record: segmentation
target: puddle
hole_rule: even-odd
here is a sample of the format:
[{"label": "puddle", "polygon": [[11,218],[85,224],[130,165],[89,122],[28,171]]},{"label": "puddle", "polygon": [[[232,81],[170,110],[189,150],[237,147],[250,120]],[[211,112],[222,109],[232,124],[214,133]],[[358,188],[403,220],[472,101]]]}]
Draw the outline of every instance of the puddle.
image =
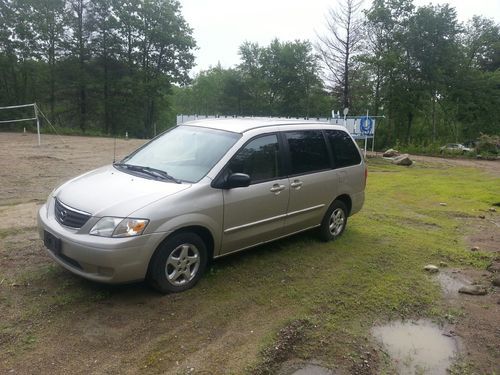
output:
[{"label": "puddle", "polygon": [[333,375],[333,372],[329,369],[321,366],[310,364],[308,364],[303,367],[302,368],[297,370],[290,375]]},{"label": "puddle", "polygon": [[451,276],[441,271],[436,277],[440,284],[444,294],[447,296],[454,297],[458,296],[458,291],[461,287],[471,284],[466,281]]},{"label": "puddle", "polygon": [[448,374],[447,370],[451,364],[454,356],[457,351],[457,345],[454,339],[443,335],[441,330],[438,326],[427,320],[419,320],[415,322],[393,322],[387,325],[374,327],[372,333],[376,339],[380,341],[391,358],[394,366],[398,374],[402,375],[425,374],[435,375]]}]

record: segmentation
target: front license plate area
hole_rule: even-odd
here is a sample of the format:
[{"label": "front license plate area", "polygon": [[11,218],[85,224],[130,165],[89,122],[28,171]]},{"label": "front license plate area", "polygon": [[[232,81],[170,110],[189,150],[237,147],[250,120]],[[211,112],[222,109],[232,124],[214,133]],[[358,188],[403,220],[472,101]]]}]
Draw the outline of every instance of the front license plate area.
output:
[{"label": "front license plate area", "polygon": [[50,233],[46,231],[44,231],[44,245],[51,251],[56,254],[60,254],[61,252],[61,240]]}]

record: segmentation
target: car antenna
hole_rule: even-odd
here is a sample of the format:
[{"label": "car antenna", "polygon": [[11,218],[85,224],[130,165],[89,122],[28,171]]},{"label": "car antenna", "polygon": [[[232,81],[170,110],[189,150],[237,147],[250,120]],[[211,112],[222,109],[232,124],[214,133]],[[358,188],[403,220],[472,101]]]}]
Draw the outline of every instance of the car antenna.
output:
[{"label": "car antenna", "polygon": [[116,134],[114,137],[113,155],[113,164],[115,164],[116,160]]}]

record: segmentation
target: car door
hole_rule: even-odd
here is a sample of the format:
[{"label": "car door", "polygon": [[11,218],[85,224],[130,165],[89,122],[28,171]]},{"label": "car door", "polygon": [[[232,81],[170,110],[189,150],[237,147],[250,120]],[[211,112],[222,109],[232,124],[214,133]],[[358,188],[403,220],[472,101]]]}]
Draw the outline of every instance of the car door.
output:
[{"label": "car door", "polygon": [[244,173],[250,176],[252,183],[247,187],[228,189],[223,189],[224,211],[223,230],[221,254],[228,253],[262,243],[283,235],[285,220],[289,197],[289,184],[284,172],[282,160],[282,152],[277,134],[272,133],[255,137],[248,142],[240,149],[230,161],[223,172],[227,176],[233,173]]},{"label": "car door", "polygon": [[289,164],[290,198],[285,225],[287,233],[291,233],[319,225],[331,201],[337,196],[337,181],[336,172],[331,169],[331,163],[325,139],[321,130],[301,130],[299,131],[288,131],[284,133],[285,144],[287,148]]}]

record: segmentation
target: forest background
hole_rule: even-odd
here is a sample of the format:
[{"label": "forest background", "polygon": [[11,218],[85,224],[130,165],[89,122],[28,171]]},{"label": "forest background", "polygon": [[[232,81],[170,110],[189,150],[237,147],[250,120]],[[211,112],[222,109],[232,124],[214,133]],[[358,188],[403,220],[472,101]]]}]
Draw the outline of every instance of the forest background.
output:
[{"label": "forest background", "polygon": [[[147,138],[174,125],[176,114],[240,116],[330,117],[332,109],[349,108],[349,114],[370,114],[385,117],[378,122],[376,149],[397,145],[414,145],[423,149],[444,143],[473,141],[483,134],[498,136],[500,132],[500,25],[491,19],[476,16],[464,23],[458,22],[455,9],[447,5],[417,7],[409,0],[374,0],[366,10],[359,0],[340,0],[335,8],[325,10],[327,31],[313,40],[274,41],[264,46],[244,40],[239,47],[240,64],[226,69],[214,61],[214,66],[190,78],[196,46],[192,30],[183,17],[181,4],[175,0],[0,0],[0,106],[4,106],[36,102],[60,133],[124,136],[125,132],[134,137]],[[23,117],[25,109],[0,112],[0,120]],[[3,125],[1,130],[20,130],[19,125]],[[46,133],[53,129],[43,124]]]}]

